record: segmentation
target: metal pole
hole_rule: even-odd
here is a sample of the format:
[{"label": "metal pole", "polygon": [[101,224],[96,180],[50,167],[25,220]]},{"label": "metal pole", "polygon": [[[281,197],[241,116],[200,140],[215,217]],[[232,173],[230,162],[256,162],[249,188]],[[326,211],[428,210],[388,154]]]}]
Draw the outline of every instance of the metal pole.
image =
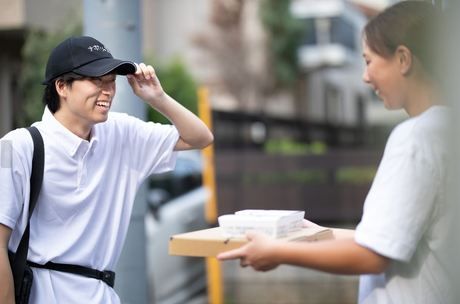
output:
[{"label": "metal pole", "polygon": [[[83,21],[85,34],[100,40],[111,52],[117,58],[140,62],[142,57],[141,53],[140,0],[84,0]],[[135,202],[127,237],[116,271],[117,275],[115,287],[122,303],[127,304],[141,304],[147,303],[147,281],[146,268],[144,215],[146,211],[146,186],[144,185],[139,191]],[[145,120],[146,116],[145,104],[133,95],[132,91],[124,77],[119,77],[117,81],[117,91],[112,110],[129,114]]]}]

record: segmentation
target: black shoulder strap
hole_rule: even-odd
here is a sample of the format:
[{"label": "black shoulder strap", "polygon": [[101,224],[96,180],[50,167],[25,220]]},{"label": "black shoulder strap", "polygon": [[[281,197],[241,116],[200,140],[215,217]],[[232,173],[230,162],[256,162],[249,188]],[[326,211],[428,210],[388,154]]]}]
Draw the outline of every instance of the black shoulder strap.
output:
[{"label": "black shoulder strap", "polygon": [[[30,219],[36,204],[42,185],[44,168],[44,146],[42,136],[36,127],[28,127],[27,129],[30,133],[32,137],[34,145],[34,149],[32,161],[32,167],[30,181],[30,198],[28,214],[28,222],[25,230],[15,254],[12,264],[12,269],[15,285],[21,283],[21,279],[25,268],[29,246],[30,226]],[[15,286],[15,290],[18,290],[19,286]]]},{"label": "black shoulder strap", "polygon": [[30,181],[30,196],[29,213],[28,217],[30,221],[31,216],[36,204],[41,188],[43,179],[44,165],[44,146],[42,137],[40,133],[36,127],[30,127],[26,129],[31,133],[34,144],[34,150],[32,162],[32,167]]}]

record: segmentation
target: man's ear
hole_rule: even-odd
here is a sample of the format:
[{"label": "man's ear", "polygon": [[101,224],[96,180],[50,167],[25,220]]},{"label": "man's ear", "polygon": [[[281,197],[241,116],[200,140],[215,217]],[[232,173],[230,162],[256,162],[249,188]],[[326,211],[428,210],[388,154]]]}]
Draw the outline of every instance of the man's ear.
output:
[{"label": "man's ear", "polygon": [[413,58],[412,53],[406,46],[400,45],[396,50],[396,54],[398,62],[399,62],[400,70],[401,74],[405,76],[406,75],[407,75],[411,72],[413,64]]},{"label": "man's ear", "polygon": [[55,87],[56,91],[60,97],[66,97],[67,95],[68,86],[67,85],[62,79],[59,79],[55,81]]}]

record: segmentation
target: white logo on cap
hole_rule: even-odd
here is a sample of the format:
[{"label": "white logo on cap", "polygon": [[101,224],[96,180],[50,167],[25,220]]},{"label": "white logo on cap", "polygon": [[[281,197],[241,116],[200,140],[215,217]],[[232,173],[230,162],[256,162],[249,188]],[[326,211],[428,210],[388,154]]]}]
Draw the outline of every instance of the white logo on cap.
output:
[{"label": "white logo on cap", "polygon": [[88,48],[91,52],[96,51],[98,51],[110,53],[110,51],[104,47],[100,45],[92,45],[94,46],[89,46]]}]

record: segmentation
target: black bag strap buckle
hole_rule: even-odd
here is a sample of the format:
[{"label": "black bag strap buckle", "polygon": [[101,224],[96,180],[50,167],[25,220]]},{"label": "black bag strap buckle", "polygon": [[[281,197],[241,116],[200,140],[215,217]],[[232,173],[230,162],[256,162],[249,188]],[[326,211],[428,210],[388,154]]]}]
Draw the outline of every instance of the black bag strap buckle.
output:
[{"label": "black bag strap buckle", "polygon": [[111,287],[113,288],[114,287],[115,279],[115,272],[106,270],[105,270],[101,272],[101,276],[100,280],[101,280]]},{"label": "black bag strap buckle", "polygon": [[115,281],[115,272],[107,270],[102,271],[83,266],[77,265],[48,262],[44,265],[35,263],[28,260],[28,265],[32,267],[45,269],[64,272],[84,276],[90,278],[101,280],[109,286],[113,288]]}]

